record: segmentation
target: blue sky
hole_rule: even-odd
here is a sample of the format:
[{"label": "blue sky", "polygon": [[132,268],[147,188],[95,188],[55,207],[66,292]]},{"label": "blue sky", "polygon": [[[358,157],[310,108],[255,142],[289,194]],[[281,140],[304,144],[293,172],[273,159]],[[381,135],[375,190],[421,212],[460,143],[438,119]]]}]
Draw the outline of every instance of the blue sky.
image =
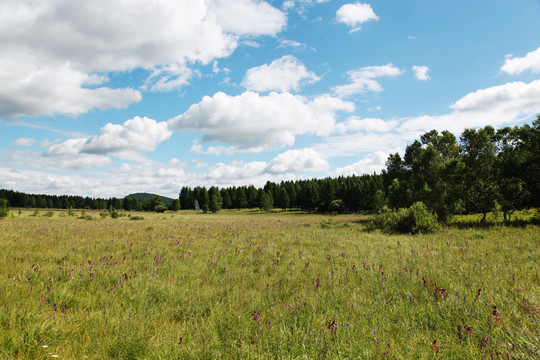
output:
[{"label": "blue sky", "polygon": [[540,111],[540,0],[376,0],[359,2],[331,0],[155,0],[88,0],[81,2],[70,0],[38,1],[1,0],[0,11],[0,187],[32,193],[69,194],[100,197],[121,196],[142,191],[176,197],[182,186],[262,185],[268,180],[274,181],[380,172],[389,153],[404,152],[405,146],[430,129],[449,130],[459,136],[464,128],[491,125],[498,127],[530,123]]}]

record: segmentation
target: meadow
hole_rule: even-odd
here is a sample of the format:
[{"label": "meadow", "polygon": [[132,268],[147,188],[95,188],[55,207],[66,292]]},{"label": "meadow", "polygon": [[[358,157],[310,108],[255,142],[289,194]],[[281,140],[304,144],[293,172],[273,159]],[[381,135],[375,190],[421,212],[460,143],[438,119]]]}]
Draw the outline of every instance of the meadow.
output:
[{"label": "meadow", "polygon": [[540,228],[534,225],[473,227],[468,219],[430,235],[391,235],[366,230],[367,216],[357,214],[333,216],[289,212],[225,211],[212,215],[186,211],[165,214],[137,213],[113,219],[88,211],[91,220],[79,218],[80,211],[69,217],[63,212],[34,214],[26,209],[0,221],[0,359],[10,359],[346,359],[538,359],[540,355]]}]

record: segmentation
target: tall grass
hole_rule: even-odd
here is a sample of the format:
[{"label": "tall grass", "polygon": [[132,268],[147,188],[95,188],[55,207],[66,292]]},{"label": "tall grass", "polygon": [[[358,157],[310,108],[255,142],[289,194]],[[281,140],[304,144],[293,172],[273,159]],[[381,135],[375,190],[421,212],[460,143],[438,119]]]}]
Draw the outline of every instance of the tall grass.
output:
[{"label": "tall grass", "polygon": [[142,221],[130,221],[128,217],[82,220],[75,217],[30,217],[31,211],[0,221],[0,327],[0,359],[83,358],[95,359],[258,358],[394,358],[398,359],[469,358],[532,359],[539,357],[540,235],[538,226],[475,228],[451,227],[432,235],[396,236],[364,231],[364,217],[353,215],[331,217],[316,215],[232,211],[209,215],[185,212],[154,215],[145,213]]}]

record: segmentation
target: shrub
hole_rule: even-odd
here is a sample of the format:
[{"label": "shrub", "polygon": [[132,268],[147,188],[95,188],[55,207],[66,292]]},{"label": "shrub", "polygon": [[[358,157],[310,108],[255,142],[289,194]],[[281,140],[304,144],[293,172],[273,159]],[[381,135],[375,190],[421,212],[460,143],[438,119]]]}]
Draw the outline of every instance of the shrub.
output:
[{"label": "shrub", "polygon": [[409,233],[413,234],[422,233],[429,233],[437,231],[439,227],[436,215],[430,212],[424,203],[420,202],[416,202],[410,207],[397,210],[390,210],[385,207],[380,215],[376,216],[371,227],[378,228],[385,232],[392,233]]},{"label": "shrub", "polygon": [[47,217],[53,217],[53,215],[54,215],[52,211],[49,211],[47,212],[42,216]]},{"label": "shrub", "polygon": [[339,199],[331,201],[328,208],[330,212],[339,214],[345,212],[346,208],[343,200]]},{"label": "shrub", "polygon": [[9,211],[8,210],[8,201],[5,199],[0,199],[0,219],[3,218],[7,217]]}]

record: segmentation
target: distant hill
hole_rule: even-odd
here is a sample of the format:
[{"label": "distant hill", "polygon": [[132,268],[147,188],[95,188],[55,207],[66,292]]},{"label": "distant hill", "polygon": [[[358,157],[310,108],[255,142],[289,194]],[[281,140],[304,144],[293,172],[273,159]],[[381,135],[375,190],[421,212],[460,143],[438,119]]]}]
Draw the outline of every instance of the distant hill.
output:
[{"label": "distant hill", "polygon": [[155,196],[160,196],[165,204],[165,205],[170,206],[173,200],[174,199],[163,196],[155,194],[147,193],[134,193],[126,196],[126,198],[134,198],[141,202],[145,201]]}]

